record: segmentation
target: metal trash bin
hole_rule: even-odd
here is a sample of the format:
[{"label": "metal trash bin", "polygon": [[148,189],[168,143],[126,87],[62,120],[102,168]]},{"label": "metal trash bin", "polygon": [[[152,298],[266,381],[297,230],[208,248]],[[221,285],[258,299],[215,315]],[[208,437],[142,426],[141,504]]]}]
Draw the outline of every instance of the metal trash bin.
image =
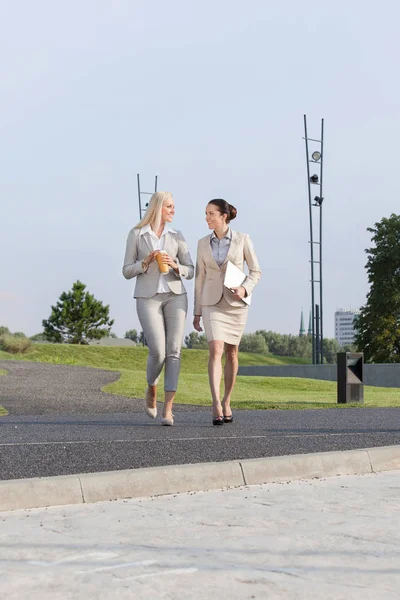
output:
[{"label": "metal trash bin", "polygon": [[364,357],[363,353],[341,352],[337,354],[337,403],[343,403],[358,402],[363,404],[364,400]]}]

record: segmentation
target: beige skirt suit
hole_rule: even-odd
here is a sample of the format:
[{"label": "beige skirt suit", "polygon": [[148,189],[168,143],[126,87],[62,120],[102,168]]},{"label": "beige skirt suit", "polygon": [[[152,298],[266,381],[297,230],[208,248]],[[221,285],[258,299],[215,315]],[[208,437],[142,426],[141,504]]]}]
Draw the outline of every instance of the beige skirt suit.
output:
[{"label": "beige skirt suit", "polygon": [[261,272],[251,239],[248,234],[232,231],[228,253],[220,267],[214,258],[211,246],[211,234],[199,240],[198,244],[195,277],[194,316],[202,316],[207,342],[219,340],[231,345],[239,345],[246,324],[248,313],[248,305],[242,300],[236,300],[232,292],[223,285],[228,260],[244,272],[244,262],[247,265],[249,272],[243,284],[247,295],[250,295],[261,276]]}]

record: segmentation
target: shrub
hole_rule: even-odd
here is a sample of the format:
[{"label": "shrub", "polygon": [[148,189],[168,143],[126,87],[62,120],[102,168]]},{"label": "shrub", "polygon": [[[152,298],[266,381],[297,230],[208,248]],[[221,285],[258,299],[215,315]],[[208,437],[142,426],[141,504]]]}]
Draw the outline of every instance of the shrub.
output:
[{"label": "shrub", "polygon": [[239,351],[243,352],[256,353],[264,354],[268,352],[268,347],[263,335],[255,333],[257,334],[243,334],[239,347]]},{"label": "shrub", "polygon": [[48,341],[44,333],[39,333],[30,337],[31,342],[44,343],[48,342]]},{"label": "shrub", "polygon": [[19,336],[15,336],[11,334],[5,333],[0,338],[0,347],[5,351],[14,354],[27,352],[31,348],[32,342],[26,337]]}]

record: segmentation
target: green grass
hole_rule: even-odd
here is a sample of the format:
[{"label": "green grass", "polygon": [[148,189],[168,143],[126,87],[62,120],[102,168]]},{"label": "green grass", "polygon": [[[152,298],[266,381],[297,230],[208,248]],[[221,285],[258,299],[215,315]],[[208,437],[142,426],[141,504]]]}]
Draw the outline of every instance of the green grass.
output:
[{"label": "green grass", "polygon": [[293,364],[311,364],[310,359],[301,357],[293,357],[279,356],[275,355],[267,356],[262,354],[250,353],[240,353],[240,364],[243,366],[250,366],[271,365],[283,366]]},{"label": "green grass", "polygon": [[[143,347],[127,348],[123,347],[85,346],[62,344],[33,344],[32,348],[23,354],[11,354],[0,350],[0,359],[20,360],[27,361],[44,362],[54,364],[63,364],[87,366],[115,370],[127,369],[145,371],[148,350]],[[208,350],[192,350],[182,349],[182,372],[203,373],[207,370]],[[304,359],[286,357],[268,356],[260,354],[240,353],[240,365],[271,365],[300,364]]]},{"label": "green grass", "polygon": [[[363,405],[355,404],[338,405],[336,399],[336,382],[300,378],[260,377],[252,377],[238,376],[232,400],[235,407],[245,409],[285,409],[344,408],[366,406],[372,407],[387,406],[400,406],[400,390],[396,388],[390,388],[364,387],[365,400]],[[208,385],[208,378],[206,374],[192,374],[181,372],[177,397],[177,402],[181,404],[192,404],[209,406],[211,401]],[[104,387],[102,391],[132,397],[142,397],[145,385],[144,373],[123,370],[119,380]],[[162,390],[162,379],[160,385]]]},{"label": "green grass", "polygon": [[[31,350],[22,355],[11,355],[0,351],[0,359],[32,361],[60,364],[89,366],[121,372],[120,380],[103,387],[104,392],[132,397],[143,397],[145,386],[145,369],[148,349],[142,347],[126,348],[44,344],[34,344]],[[361,405],[337,405],[336,400],[336,383],[311,379],[267,377],[249,377],[239,376],[237,380],[233,400],[235,407],[246,409],[291,409],[352,407]],[[182,404],[210,405],[210,394],[208,385],[207,368],[208,354],[206,350],[188,350],[184,349],[182,353],[182,366],[177,401]],[[364,391],[365,401],[363,406],[375,407],[382,406],[400,406],[400,389],[369,387],[365,386]],[[277,365],[288,364],[294,360],[292,358],[240,353],[239,361],[241,365]]]},{"label": "green grass", "polygon": [[[6,409],[0,405],[0,417],[2,416],[6,416],[8,413]],[[0,376],[2,376],[7,375],[7,371],[5,370],[0,369]]]}]

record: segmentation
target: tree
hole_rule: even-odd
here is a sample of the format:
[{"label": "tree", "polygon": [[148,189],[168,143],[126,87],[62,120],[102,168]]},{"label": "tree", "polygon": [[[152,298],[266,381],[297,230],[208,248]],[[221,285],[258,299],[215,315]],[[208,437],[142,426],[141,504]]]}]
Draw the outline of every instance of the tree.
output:
[{"label": "tree", "polygon": [[185,336],[184,341],[186,348],[191,349],[193,349],[195,343],[199,335],[198,332],[194,331],[191,332]]},{"label": "tree", "polygon": [[275,332],[263,330],[258,330],[255,334],[261,334],[264,338],[268,347],[270,353],[281,356],[285,356],[289,355],[289,336],[284,334],[280,334]]},{"label": "tree", "polygon": [[126,331],[124,337],[125,339],[129,339],[136,343],[138,343],[139,339],[137,330],[136,329],[133,329]]},{"label": "tree", "polygon": [[185,344],[186,348],[189,348],[195,350],[204,350],[208,348],[208,344],[206,336],[202,332],[201,336],[197,331],[191,331],[189,334],[185,336]]},{"label": "tree", "polygon": [[357,347],[353,344],[346,344],[342,347],[341,347],[339,351],[344,352],[353,352],[351,353],[357,352]]},{"label": "tree", "polygon": [[324,338],[323,343],[323,357],[326,362],[330,364],[335,364],[337,361],[337,354],[341,349],[336,339]]},{"label": "tree", "polygon": [[10,331],[8,327],[4,326],[0,326],[0,335],[6,334],[10,334]]},{"label": "tree", "polygon": [[44,333],[37,333],[30,337],[30,339],[31,341],[39,343],[49,341]]},{"label": "tree", "polygon": [[193,331],[186,335],[184,340],[185,344],[188,349],[208,349],[208,343],[205,335],[203,334],[200,335],[197,331]]},{"label": "tree", "polygon": [[268,353],[268,347],[265,340],[264,336],[260,334],[253,334],[243,334],[239,347],[239,352],[245,352],[265,354]]},{"label": "tree", "polygon": [[288,338],[288,345],[287,356],[300,357],[307,357],[311,358],[312,354],[312,343],[311,338],[307,336],[289,335]]},{"label": "tree", "polygon": [[366,249],[368,257],[366,267],[370,289],[367,295],[367,302],[361,309],[357,319],[355,341],[357,348],[364,352],[365,360],[369,362],[400,362],[400,215],[393,214],[388,218],[384,218],[373,227],[367,229],[372,235],[373,247]]},{"label": "tree", "polygon": [[51,307],[51,314],[48,320],[43,320],[44,333],[47,338],[52,341],[61,343],[82,344],[87,344],[90,339],[98,339],[109,336],[114,320],[109,320],[109,305],[103,305],[101,301],[96,300],[92,294],[85,290],[86,286],[78,280],[73,285],[72,290],[62,293],[56,305]]}]

